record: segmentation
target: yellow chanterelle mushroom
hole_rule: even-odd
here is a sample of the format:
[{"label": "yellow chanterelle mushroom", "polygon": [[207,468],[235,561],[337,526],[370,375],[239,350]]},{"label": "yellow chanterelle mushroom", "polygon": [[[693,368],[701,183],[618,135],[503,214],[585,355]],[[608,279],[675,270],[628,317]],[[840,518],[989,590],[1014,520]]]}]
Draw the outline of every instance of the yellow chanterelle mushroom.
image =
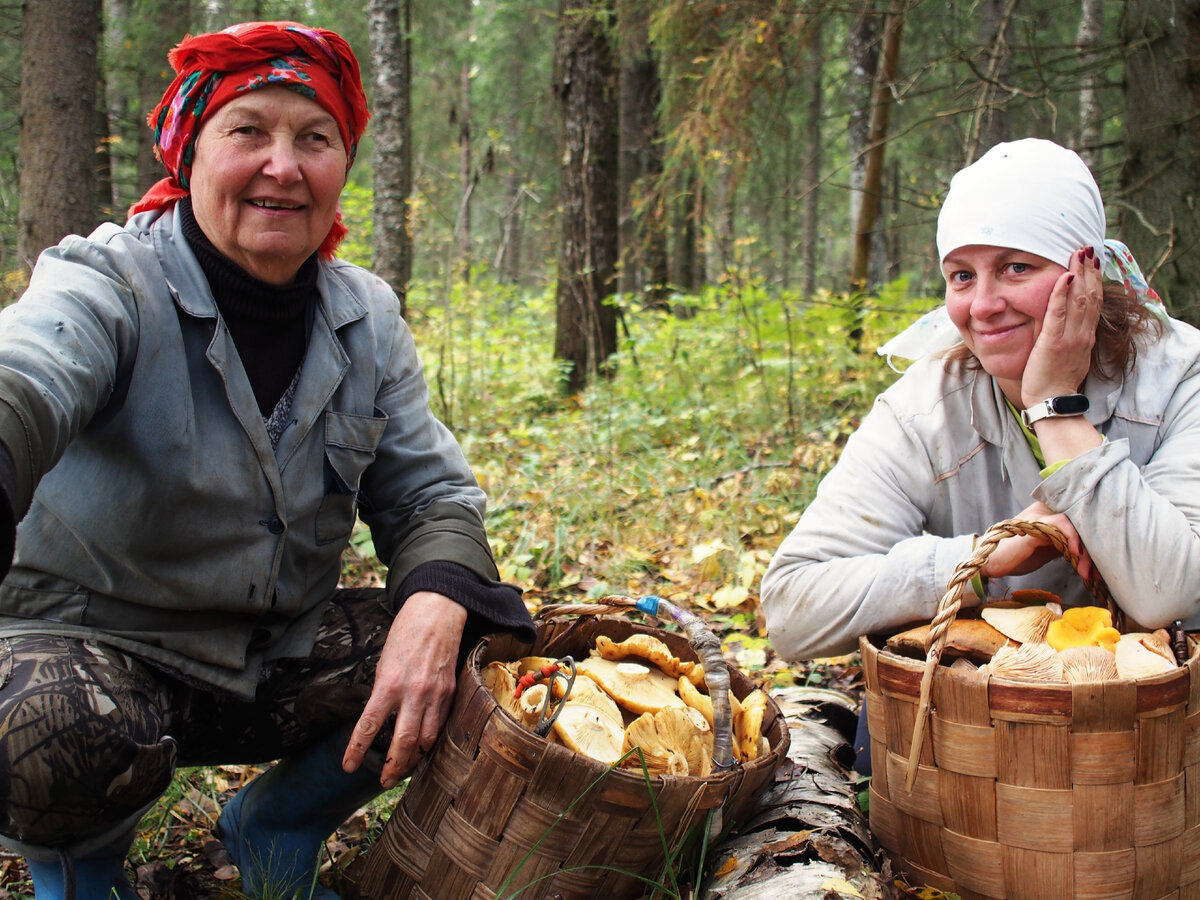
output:
[{"label": "yellow chanterelle mushroom", "polygon": [[[624,734],[623,753],[639,747],[645,760],[647,771],[651,774],[692,775],[707,775],[711,769],[711,748],[706,748],[705,735],[687,709],[668,707],[654,713],[644,713],[630,724]],[[633,768],[640,767],[642,757],[632,752],[622,765]]]},{"label": "yellow chanterelle mushroom", "polygon": [[1069,647],[1100,646],[1112,653],[1121,634],[1113,627],[1111,613],[1103,607],[1086,606],[1067,608],[1060,618],[1051,623],[1046,632],[1046,642],[1056,650],[1061,651]]},{"label": "yellow chanterelle mushroom", "polygon": [[651,662],[661,670],[672,677],[686,676],[693,684],[699,686],[705,684],[703,667],[697,662],[683,660],[673,655],[665,642],[651,635],[645,634],[635,634],[619,643],[604,635],[599,635],[596,640],[596,653],[607,660],[622,660],[632,656]]}]

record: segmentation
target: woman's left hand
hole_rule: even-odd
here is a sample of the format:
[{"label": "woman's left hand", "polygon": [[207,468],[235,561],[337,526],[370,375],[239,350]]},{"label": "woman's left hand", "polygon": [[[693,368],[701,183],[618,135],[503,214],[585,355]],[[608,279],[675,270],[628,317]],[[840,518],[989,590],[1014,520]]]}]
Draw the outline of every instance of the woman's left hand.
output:
[{"label": "woman's left hand", "polygon": [[1099,263],[1103,248],[1082,248],[1072,255],[1067,271],[1060,276],[1051,292],[1038,334],[1022,374],[1021,391],[1025,407],[1029,407],[1047,398],[1079,391],[1088,373],[1103,301],[1103,278]]},{"label": "woman's left hand", "polygon": [[352,733],[342,766],[349,773],[358,768],[375,737],[392,714],[396,716],[393,736],[381,774],[381,783],[385,789],[395,786],[417,763],[421,754],[432,748],[451,708],[455,688],[457,655],[467,616],[465,608],[442,594],[424,591],[412,594],[402,605],[392,624],[379,660],[371,695]]}]

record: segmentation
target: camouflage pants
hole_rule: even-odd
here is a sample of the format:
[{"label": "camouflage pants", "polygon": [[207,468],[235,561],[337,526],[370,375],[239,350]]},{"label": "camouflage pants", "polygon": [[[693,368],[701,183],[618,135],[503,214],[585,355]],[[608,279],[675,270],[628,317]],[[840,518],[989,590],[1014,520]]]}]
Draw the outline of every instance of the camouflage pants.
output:
[{"label": "camouflage pants", "polygon": [[263,762],[281,757],[356,720],[370,694],[375,667],[392,619],[378,589],[338,590],[322,623],[314,649],[307,659],[278,661],[251,703],[185,683],[131,655],[91,640],[39,635],[0,638],[0,834],[27,844],[61,848],[107,834],[151,805],[170,783],[176,765]]}]

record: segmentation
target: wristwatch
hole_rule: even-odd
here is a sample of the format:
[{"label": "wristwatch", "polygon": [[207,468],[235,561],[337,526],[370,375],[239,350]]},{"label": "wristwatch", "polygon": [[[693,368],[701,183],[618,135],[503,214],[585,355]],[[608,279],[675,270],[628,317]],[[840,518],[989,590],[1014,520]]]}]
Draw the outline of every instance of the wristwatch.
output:
[{"label": "wristwatch", "polygon": [[1021,411],[1020,416],[1022,423],[1028,428],[1038,421],[1046,418],[1076,416],[1082,415],[1088,411],[1090,407],[1089,400],[1085,395],[1076,393],[1051,397],[1041,401],[1033,406]]}]

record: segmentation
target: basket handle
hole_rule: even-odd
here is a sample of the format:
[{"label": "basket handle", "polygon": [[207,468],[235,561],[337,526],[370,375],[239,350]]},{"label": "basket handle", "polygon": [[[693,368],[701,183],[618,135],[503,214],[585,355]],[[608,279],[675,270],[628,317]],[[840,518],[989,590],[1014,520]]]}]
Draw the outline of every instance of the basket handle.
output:
[{"label": "basket handle", "polygon": [[[921,680],[918,706],[906,772],[905,789],[911,793],[915,780],[929,716],[933,678],[942,655],[950,627],[961,607],[963,594],[967,587],[981,571],[1000,542],[1012,536],[1036,536],[1047,540],[1077,571],[1079,559],[1069,547],[1066,537],[1058,527],[1050,523],[1008,519],[994,525],[978,540],[973,554],[957,566],[939,603],[926,640],[926,661]],[[1094,575],[1084,582],[1092,596],[1112,614],[1115,623],[1121,617],[1121,612],[1101,579]]]}]

